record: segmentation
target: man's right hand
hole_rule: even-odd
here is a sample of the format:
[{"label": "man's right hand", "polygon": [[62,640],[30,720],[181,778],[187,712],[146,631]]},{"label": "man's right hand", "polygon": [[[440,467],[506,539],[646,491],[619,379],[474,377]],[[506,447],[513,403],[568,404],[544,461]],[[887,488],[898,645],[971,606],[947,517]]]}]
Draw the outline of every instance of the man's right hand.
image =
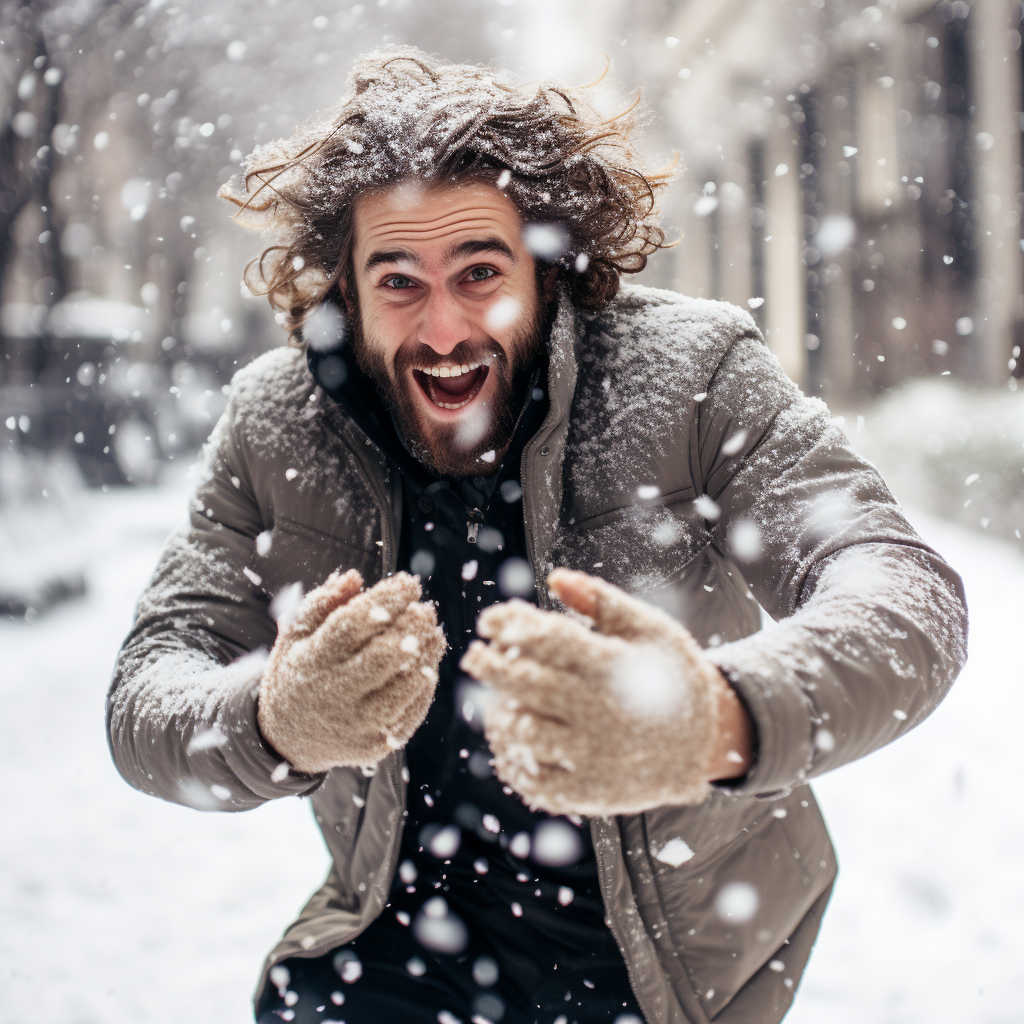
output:
[{"label": "man's right hand", "polygon": [[362,578],[356,570],[334,575],[306,596],[293,623],[280,631],[262,679],[257,712],[258,724],[266,740],[296,769],[313,774],[338,766],[372,766],[389,752],[406,744],[425,717],[438,680],[438,666],[446,646],[433,604],[422,602],[419,580],[401,571],[361,593]]}]

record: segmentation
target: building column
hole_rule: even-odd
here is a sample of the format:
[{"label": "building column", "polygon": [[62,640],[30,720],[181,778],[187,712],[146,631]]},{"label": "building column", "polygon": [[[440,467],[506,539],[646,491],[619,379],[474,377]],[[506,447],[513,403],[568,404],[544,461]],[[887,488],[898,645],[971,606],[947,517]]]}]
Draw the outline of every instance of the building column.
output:
[{"label": "building column", "polygon": [[1007,383],[1014,325],[1024,314],[1019,302],[1024,281],[1024,258],[1020,246],[1018,196],[1021,186],[1020,53],[1009,48],[1010,32],[1017,29],[1021,5],[1015,0],[975,0],[971,9],[971,33],[975,54],[973,64],[975,101],[976,193],[979,202],[975,342],[973,372],[981,382],[996,386]]},{"label": "building column", "polygon": [[786,373],[803,389],[807,383],[806,324],[806,269],[802,261],[803,239],[803,210],[799,171],[801,156],[798,138],[791,128],[782,129],[774,123],[766,141],[765,173],[767,181],[765,188],[765,336],[770,349],[777,355]]}]

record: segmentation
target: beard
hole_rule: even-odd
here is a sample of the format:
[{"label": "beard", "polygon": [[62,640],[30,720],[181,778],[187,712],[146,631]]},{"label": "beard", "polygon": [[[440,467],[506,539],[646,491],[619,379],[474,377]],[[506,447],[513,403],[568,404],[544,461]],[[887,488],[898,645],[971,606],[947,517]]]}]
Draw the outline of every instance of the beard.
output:
[{"label": "beard", "polygon": [[[365,334],[358,308],[354,309],[351,319],[353,353],[362,371],[371,378],[393,418],[402,443],[415,458],[441,476],[458,477],[489,476],[498,470],[511,442],[534,360],[541,345],[545,316],[543,306],[537,302],[532,318],[518,326],[504,350],[496,341],[461,342],[444,357],[422,343],[404,343],[389,366],[383,347]],[[461,363],[470,364],[490,360],[487,375],[495,377],[491,395],[486,402],[474,398],[464,416],[454,423],[432,423],[420,410],[411,389],[419,388],[409,368]],[[482,455],[494,453],[486,462]]]}]

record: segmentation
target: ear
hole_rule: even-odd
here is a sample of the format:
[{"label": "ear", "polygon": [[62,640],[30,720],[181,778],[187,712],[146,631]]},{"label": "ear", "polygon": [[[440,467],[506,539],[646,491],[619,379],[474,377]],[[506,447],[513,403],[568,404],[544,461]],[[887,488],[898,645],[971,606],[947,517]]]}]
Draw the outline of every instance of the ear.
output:
[{"label": "ear", "polygon": [[355,315],[356,307],[350,286],[347,279],[347,275],[343,272],[336,283],[336,288],[340,302],[344,307],[346,313],[351,318]]}]

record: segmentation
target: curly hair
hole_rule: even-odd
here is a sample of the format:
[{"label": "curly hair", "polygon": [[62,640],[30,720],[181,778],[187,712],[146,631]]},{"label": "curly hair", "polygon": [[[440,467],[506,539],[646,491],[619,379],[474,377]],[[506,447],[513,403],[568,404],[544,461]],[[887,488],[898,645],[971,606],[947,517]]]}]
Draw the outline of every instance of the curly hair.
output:
[{"label": "curly hair", "polygon": [[368,54],[357,61],[350,74],[350,90],[330,121],[300,128],[293,138],[258,147],[248,158],[244,173],[222,186],[219,195],[240,207],[236,217],[249,226],[269,228],[277,241],[246,267],[245,282],[254,294],[266,294],[294,343],[301,343],[301,325],[344,276],[350,284],[354,202],[363,193],[413,179],[431,187],[473,179],[487,181],[504,190],[526,224],[555,225],[559,252],[546,252],[538,263],[556,266],[573,302],[582,309],[598,309],[617,293],[620,274],[641,272],[652,252],[667,247],[655,196],[672,178],[676,163],[658,170],[647,169],[634,143],[639,127],[639,98],[627,112],[608,119],[598,113],[582,89],[545,82],[524,85],[484,67],[450,63],[408,46]]}]

